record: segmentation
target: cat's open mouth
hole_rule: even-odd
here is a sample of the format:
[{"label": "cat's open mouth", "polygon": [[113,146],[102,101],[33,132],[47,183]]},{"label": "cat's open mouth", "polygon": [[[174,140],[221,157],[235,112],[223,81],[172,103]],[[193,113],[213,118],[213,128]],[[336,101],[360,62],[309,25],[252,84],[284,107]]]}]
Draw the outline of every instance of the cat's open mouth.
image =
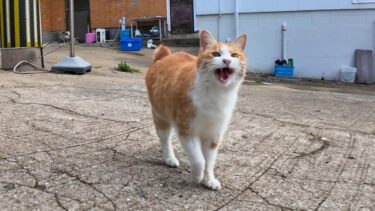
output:
[{"label": "cat's open mouth", "polygon": [[231,76],[234,72],[234,70],[230,68],[219,68],[221,69],[216,69],[214,72],[216,76],[219,80],[220,82],[225,83],[229,80]]}]

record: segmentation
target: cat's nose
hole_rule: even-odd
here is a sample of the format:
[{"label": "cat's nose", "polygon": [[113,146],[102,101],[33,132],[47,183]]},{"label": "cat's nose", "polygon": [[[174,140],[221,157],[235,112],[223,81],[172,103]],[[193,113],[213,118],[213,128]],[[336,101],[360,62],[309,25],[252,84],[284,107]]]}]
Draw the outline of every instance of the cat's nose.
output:
[{"label": "cat's nose", "polygon": [[229,65],[231,62],[231,61],[227,59],[223,59],[223,63],[227,65],[228,67]]}]

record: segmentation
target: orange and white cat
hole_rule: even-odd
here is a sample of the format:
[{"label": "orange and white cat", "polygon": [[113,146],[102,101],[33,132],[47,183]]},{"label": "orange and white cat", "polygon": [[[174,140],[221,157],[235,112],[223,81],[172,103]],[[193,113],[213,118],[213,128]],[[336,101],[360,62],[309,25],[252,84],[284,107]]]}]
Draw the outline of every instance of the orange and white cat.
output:
[{"label": "orange and white cat", "polygon": [[179,162],[175,156],[171,141],[171,129],[175,129],[183,149],[190,162],[192,176],[195,182],[200,183],[213,190],[221,189],[221,185],[214,175],[214,167],[219,144],[228,126],[236,102],[238,90],[245,76],[247,67],[246,58],[243,52],[246,44],[246,35],[241,36],[231,43],[220,43],[207,31],[201,31],[200,36],[200,51],[198,57],[183,52],[173,53],[165,46],[161,46],[156,49],[154,56],[154,62],[146,74],[146,83],[149,97],[152,107],[153,118],[162,149],[162,155],[166,164],[171,167],[179,167]]}]

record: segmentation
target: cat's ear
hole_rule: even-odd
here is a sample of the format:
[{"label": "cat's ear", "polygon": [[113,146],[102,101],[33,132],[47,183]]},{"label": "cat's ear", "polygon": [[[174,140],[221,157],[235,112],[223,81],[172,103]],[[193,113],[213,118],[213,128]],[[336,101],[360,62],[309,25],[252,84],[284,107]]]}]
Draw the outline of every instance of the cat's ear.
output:
[{"label": "cat's ear", "polygon": [[233,45],[238,47],[242,49],[243,50],[244,50],[246,46],[246,42],[247,38],[246,34],[243,34],[234,41],[232,43]]},{"label": "cat's ear", "polygon": [[213,45],[217,43],[216,39],[208,32],[209,31],[204,30],[202,32],[201,30],[200,37],[200,50],[203,51],[208,50],[206,49]]}]

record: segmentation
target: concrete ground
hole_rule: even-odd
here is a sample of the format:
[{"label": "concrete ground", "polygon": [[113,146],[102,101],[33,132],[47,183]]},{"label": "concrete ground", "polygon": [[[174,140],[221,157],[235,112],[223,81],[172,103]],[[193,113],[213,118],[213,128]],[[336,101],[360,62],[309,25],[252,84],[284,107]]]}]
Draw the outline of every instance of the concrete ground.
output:
[{"label": "concrete ground", "polygon": [[[160,150],[152,122],[142,74],[130,74],[112,71],[113,67],[122,59],[143,70],[149,65],[152,50],[144,50],[139,53],[122,53],[109,49],[78,47],[77,53],[95,66],[92,72],[85,75],[39,74],[20,75],[0,70],[0,210],[306,210],[375,210],[375,86],[320,85],[300,83],[296,84],[280,81],[270,83],[248,80],[243,85],[230,127],[221,148],[215,171],[223,186],[222,190],[214,192],[192,183],[189,176],[189,164],[178,143],[174,144],[182,167],[175,169],[166,167],[162,162]],[[65,48],[47,57],[47,64],[51,65],[68,54]]]}]

